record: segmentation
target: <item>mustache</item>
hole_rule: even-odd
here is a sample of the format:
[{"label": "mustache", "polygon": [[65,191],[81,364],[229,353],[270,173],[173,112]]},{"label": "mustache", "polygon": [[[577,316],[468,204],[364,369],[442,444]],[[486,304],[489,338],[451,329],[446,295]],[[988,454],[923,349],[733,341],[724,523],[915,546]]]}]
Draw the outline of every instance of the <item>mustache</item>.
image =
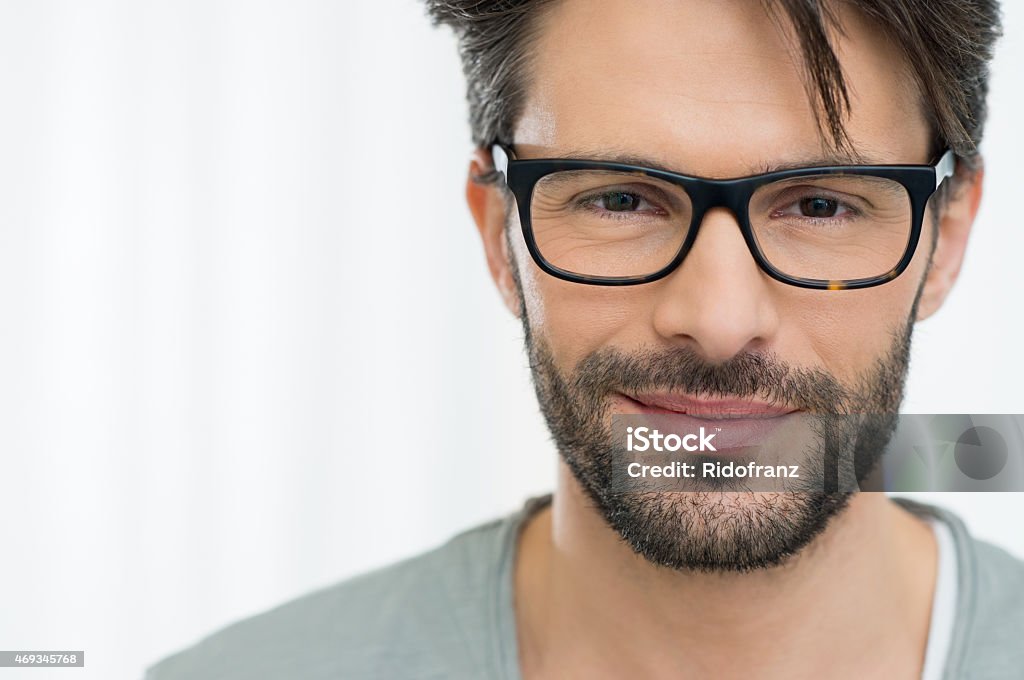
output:
[{"label": "mustache", "polygon": [[569,382],[573,393],[599,399],[613,391],[631,392],[658,391],[681,392],[698,397],[743,398],[757,399],[806,411],[824,413],[838,413],[852,401],[852,394],[831,374],[819,368],[794,367],[770,352],[740,354],[720,363],[709,363],[691,348],[645,349],[628,353],[606,347],[582,358],[573,369]]}]

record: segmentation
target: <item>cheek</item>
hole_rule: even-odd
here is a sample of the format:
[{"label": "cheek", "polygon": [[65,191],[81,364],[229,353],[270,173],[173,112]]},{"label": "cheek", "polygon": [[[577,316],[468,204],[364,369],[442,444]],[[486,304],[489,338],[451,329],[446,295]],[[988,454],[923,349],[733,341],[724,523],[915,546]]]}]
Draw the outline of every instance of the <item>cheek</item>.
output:
[{"label": "cheek", "polygon": [[897,279],[882,286],[862,290],[830,292],[822,291],[817,296],[808,298],[801,311],[794,311],[791,318],[798,319],[799,330],[810,343],[816,362],[842,382],[849,384],[863,371],[871,368],[876,359],[890,352],[894,340],[893,333],[903,328],[909,319],[920,279],[920,272],[908,270]]},{"label": "cheek", "polygon": [[567,371],[588,354],[608,346],[631,347],[642,343],[641,332],[644,325],[642,313],[646,306],[636,298],[643,291],[623,287],[586,285],[560,280],[541,271],[529,254],[521,237],[513,242],[527,317],[534,337],[546,341],[558,365]]},{"label": "cheek", "polygon": [[784,312],[786,317],[798,320],[796,331],[809,341],[811,351],[820,365],[842,381],[849,382],[860,372],[871,367],[876,359],[890,351],[893,343],[893,333],[903,329],[908,322],[927,268],[933,227],[930,212],[926,217],[919,244],[907,269],[893,281],[877,287],[851,291],[799,291],[793,299],[796,304]]}]

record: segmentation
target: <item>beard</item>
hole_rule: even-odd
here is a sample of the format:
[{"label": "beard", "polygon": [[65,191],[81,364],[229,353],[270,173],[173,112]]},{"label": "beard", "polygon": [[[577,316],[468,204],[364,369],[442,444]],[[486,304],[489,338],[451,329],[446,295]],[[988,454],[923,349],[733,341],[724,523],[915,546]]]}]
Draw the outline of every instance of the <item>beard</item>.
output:
[{"label": "beard", "polygon": [[[874,470],[895,429],[909,361],[910,344],[917,302],[905,324],[891,332],[889,349],[847,386],[822,369],[793,367],[771,353],[746,353],[712,365],[688,346],[626,353],[606,347],[582,358],[568,375],[562,375],[546,340],[533,334],[524,305],[521,316],[534,385],[540,406],[559,453],[598,513],[636,553],[651,563],[679,571],[714,572],[748,572],[780,565],[802,551],[846,508],[854,489]],[[806,455],[803,466],[819,478],[780,492],[721,491],[623,492],[613,482],[613,464],[622,447],[609,428],[610,397],[614,392],[635,393],[646,391],[670,391],[698,395],[762,399],[821,416],[814,450]],[[844,478],[840,461],[853,461]],[[835,485],[828,484],[829,474],[835,474]]]}]

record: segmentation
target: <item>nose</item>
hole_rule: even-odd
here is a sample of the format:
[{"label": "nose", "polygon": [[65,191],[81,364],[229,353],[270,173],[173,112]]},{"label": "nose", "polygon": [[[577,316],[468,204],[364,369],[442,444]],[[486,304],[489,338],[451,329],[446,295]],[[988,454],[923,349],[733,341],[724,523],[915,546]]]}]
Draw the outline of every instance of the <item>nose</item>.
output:
[{"label": "nose", "polygon": [[726,208],[716,208],[706,212],[695,241],[679,268],[661,281],[654,313],[654,326],[658,334],[670,342],[690,344],[710,363],[719,363],[739,354],[763,349],[771,342],[778,329],[778,310],[774,296],[779,285],[762,272],[750,253],[735,217]]}]

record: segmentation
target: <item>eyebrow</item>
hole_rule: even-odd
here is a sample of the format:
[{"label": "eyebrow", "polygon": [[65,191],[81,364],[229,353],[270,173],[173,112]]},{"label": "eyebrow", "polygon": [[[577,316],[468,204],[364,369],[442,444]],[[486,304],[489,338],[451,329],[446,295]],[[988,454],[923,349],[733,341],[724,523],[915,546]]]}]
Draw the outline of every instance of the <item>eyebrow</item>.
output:
[{"label": "eyebrow", "polygon": [[[893,162],[867,158],[862,154],[850,154],[838,153],[833,155],[819,155],[800,157],[777,161],[763,161],[753,166],[748,166],[748,170],[745,174],[731,176],[738,177],[775,172],[793,169],[853,165],[889,165]],[[609,162],[643,167],[670,173],[699,176],[689,171],[670,167],[653,158],[626,152],[607,150],[596,152],[581,150],[568,150],[557,157],[558,159]]]}]

